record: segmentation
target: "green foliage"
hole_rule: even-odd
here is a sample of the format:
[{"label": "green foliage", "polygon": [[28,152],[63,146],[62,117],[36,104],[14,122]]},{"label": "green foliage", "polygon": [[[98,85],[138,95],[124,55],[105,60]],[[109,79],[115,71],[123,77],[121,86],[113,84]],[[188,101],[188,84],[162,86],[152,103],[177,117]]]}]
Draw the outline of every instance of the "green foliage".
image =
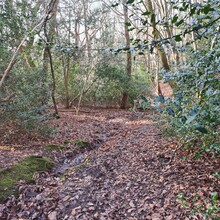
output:
[{"label": "green foliage", "polygon": [[[139,96],[146,93],[149,89],[149,79],[145,75],[146,73],[140,67],[135,74],[130,77],[128,77],[125,70],[125,66],[121,57],[115,57],[110,54],[105,54],[101,56],[100,60],[90,73],[88,73],[88,68],[85,66],[79,64],[81,63],[72,63],[69,73],[69,92],[70,100],[74,100],[75,104],[77,104],[79,96],[83,89],[84,84],[86,83],[85,90],[89,89],[83,96],[82,102],[85,104],[94,105],[92,104],[111,106],[116,106],[120,105],[121,98],[124,91],[128,93],[130,103]],[[65,92],[63,80],[63,76],[59,75],[57,83],[57,96],[59,101],[64,102]]]},{"label": "green foliage", "polygon": [[0,37],[1,45],[5,46],[6,48],[9,44],[11,49],[14,46],[18,46],[21,40],[27,32],[31,29],[33,20],[35,22],[38,14],[36,5],[30,2],[26,1],[19,2],[19,1],[15,2],[9,1],[4,1],[1,3],[0,1],[0,33],[1,33]]},{"label": "green foliage", "polygon": [[[220,56],[219,27],[220,13],[219,8],[220,2],[217,0],[212,0],[193,3],[190,1],[178,1],[172,1],[173,7],[178,13],[172,17],[168,18],[166,23],[161,20],[157,21],[157,24],[163,26],[174,26],[179,28],[179,32],[175,35],[171,37],[177,42],[177,50],[186,52],[186,60],[181,67],[179,66],[177,70],[170,72],[163,71],[164,80],[167,82],[171,81],[175,83],[174,96],[171,100],[170,98],[158,97],[155,101],[155,105],[160,113],[164,116],[165,122],[169,126],[168,129],[178,136],[180,141],[184,141],[184,145],[196,149],[195,159],[199,158],[201,154],[205,152],[213,157],[219,156],[220,150],[220,139],[219,135],[220,129],[220,70],[219,66]],[[219,219],[220,213],[220,205],[217,192],[212,192],[208,198],[201,198],[197,195],[192,198],[186,198],[182,193],[177,196],[183,206],[188,212],[189,216],[197,217],[202,215],[207,219]],[[196,41],[191,40],[187,40],[184,47],[178,48],[179,43],[186,35],[193,33]],[[159,39],[152,43],[152,47],[160,43],[169,44],[170,38],[165,39]],[[195,42],[194,51],[191,50],[191,44]],[[142,42],[137,40],[137,48]],[[148,47],[148,41],[144,46]]]},{"label": "green foliage", "polygon": [[188,211],[188,216],[191,217],[195,217],[199,214],[202,214],[207,220],[211,219],[213,220],[217,220],[219,219],[220,211],[220,204],[219,197],[217,192],[210,192],[210,197],[205,200],[202,198],[200,198],[198,194],[195,196],[191,198],[189,198],[185,197],[182,193],[178,194],[177,197],[183,207],[188,210],[189,209],[192,211]]},{"label": "green foliage", "polygon": [[49,145],[44,146],[44,150],[49,151],[60,151],[64,149],[65,149],[65,147],[60,145],[51,144],[47,144]]},{"label": "green foliage", "polygon": [[[12,122],[20,128],[24,129],[30,133],[37,131],[42,131],[42,135],[51,131],[41,124],[45,120],[50,116],[45,112],[50,94],[50,78],[40,69],[39,64],[40,62],[35,59],[39,48],[33,49],[32,47],[34,43],[34,37],[35,33],[27,35],[28,33],[33,27],[38,19],[38,15],[39,5],[34,2],[28,1],[4,1],[0,3],[0,51],[1,55],[0,60],[0,80],[3,73],[8,66],[14,52],[20,43],[24,36],[29,35],[22,47],[19,54],[16,58],[16,62],[6,80],[0,90],[0,98],[4,98],[11,94],[15,94],[15,96],[10,102],[0,103],[0,114],[1,126],[4,127],[8,121]],[[34,67],[36,63],[39,67]],[[40,50],[40,57],[42,53]]]},{"label": "green foliage", "polygon": [[[68,74],[68,83],[69,81],[68,88],[69,96],[70,100],[72,100],[79,94],[83,87],[83,81],[85,74],[83,71],[83,70],[77,62],[73,62],[72,64],[71,62],[70,68]],[[64,103],[65,99],[65,87],[63,78],[64,78],[63,70],[58,68],[58,73],[56,80],[57,89],[56,94],[57,99],[60,103]]]},{"label": "green foliage", "polygon": [[15,73],[8,79],[4,88],[1,94],[8,93],[15,93],[15,98],[10,102],[0,103],[1,112],[2,112],[0,116],[3,121],[13,120],[15,124],[24,129],[30,133],[38,131],[42,131],[43,134],[45,131],[49,131],[46,127],[42,126],[44,121],[50,118],[52,116],[45,110],[48,108],[49,92],[49,83],[48,76],[40,69],[33,71],[28,71],[20,73]]},{"label": "green foliage", "polygon": [[124,88],[128,85],[129,79],[125,72],[123,68],[113,63],[111,64],[105,63],[101,63],[97,66],[95,74],[99,77],[99,82],[96,94],[97,101],[101,103],[106,102],[115,103],[119,103],[121,95],[126,88]]},{"label": "green foliage", "polygon": [[88,150],[91,148],[91,144],[89,142],[81,140],[76,140],[78,141],[75,141],[74,149],[81,151]]},{"label": "green foliage", "polygon": [[132,103],[134,99],[135,99],[142,94],[144,94],[148,91],[149,87],[149,83],[146,76],[145,78],[141,70],[140,70],[130,77],[126,74],[125,69],[126,68],[121,65],[120,66],[113,62],[114,63],[103,63],[99,64],[96,70],[95,74],[99,77],[99,81],[95,89],[94,87],[95,92],[96,100],[99,103],[112,103],[113,107],[115,105],[119,105],[122,94],[126,91],[128,94],[129,98],[129,102]]},{"label": "green foliage", "polygon": [[8,196],[13,194],[17,194],[17,190],[16,185],[17,184],[19,180],[24,180],[28,182],[29,182],[33,181],[32,177],[35,172],[38,172],[50,170],[54,165],[54,164],[50,159],[38,156],[31,156],[27,157],[21,161],[15,164],[10,168],[1,170],[0,173],[0,201],[4,199]]},{"label": "green foliage", "polygon": [[[163,39],[158,35],[158,39],[154,39],[150,41],[146,41],[146,39],[137,38],[133,37],[133,44],[132,49],[143,52],[145,50],[150,50],[152,53],[155,46],[161,46],[165,47],[172,44],[172,40],[179,42],[189,34],[193,32],[196,40],[200,39],[207,38],[207,35],[211,36],[215,31],[218,32],[219,23],[220,17],[220,12],[219,8],[220,4],[219,0],[213,0],[198,2],[185,1],[175,0],[168,3],[175,13],[176,14],[159,19],[155,16],[155,12],[150,11],[146,11],[141,14],[141,16],[136,17],[136,13],[131,13],[130,18],[135,20],[139,19],[139,21],[142,25],[141,28],[138,28],[138,33],[146,33],[146,29],[149,23],[156,22],[158,29],[165,29],[169,27],[174,27],[178,28],[177,34]],[[133,7],[131,11],[136,9],[138,11],[142,7],[147,8],[144,6],[144,1],[136,1],[132,0],[127,2],[128,7]],[[115,50],[116,54],[118,52],[129,50],[131,48],[122,48]],[[136,28],[132,26],[132,23],[128,23],[131,31]],[[121,1],[115,3],[112,7],[117,7]],[[191,44],[194,42],[191,40],[187,40],[187,44]]]},{"label": "green foliage", "polygon": [[174,96],[173,100],[167,99],[166,102],[166,108],[162,112],[169,116],[168,119],[170,124],[174,127],[177,134],[183,136],[184,139],[190,141],[194,140],[201,141],[200,147],[208,147],[210,150],[210,146],[214,144],[220,144],[219,135],[218,135],[220,123],[220,84],[219,71],[220,49],[220,44],[213,49],[208,51],[201,50],[194,52],[190,52],[187,63],[183,68],[173,72],[166,73],[164,77],[165,80],[172,80],[176,83],[177,87],[174,92]]}]

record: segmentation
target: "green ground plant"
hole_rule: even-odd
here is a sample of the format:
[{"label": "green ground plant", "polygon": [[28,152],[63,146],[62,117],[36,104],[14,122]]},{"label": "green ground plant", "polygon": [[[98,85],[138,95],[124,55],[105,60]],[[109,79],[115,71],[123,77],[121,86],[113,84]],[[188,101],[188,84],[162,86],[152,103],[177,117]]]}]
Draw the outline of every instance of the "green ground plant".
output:
[{"label": "green ground plant", "polygon": [[60,145],[50,144],[48,144],[44,146],[44,150],[49,151],[60,151],[64,149],[65,149],[65,147]]},{"label": "green ground plant", "polygon": [[74,145],[74,149],[75,147],[76,149],[81,151],[90,149],[91,148],[91,144],[89,142],[82,140],[76,140]]},{"label": "green ground plant", "polygon": [[197,195],[190,198],[185,197],[182,193],[178,194],[177,197],[183,208],[190,210],[189,212],[188,210],[188,215],[191,217],[195,217],[201,214],[207,220],[219,220],[220,216],[220,204],[219,197],[217,192],[211,192],[210,195],[210,197],[204,200],[205,199],[200,198],[198,194]]},{"label": "green ground plant", "polygon": [[9,168],[0,170],[0,201],[3,201],[7,196],[12,195],[17,195],[18,191],[16,186],[19,180],[24,180],[30,183],[31,182],[33,181],[33,174],[36,172],[48,171],[49,170],[54,166],[54,163],[48,158],[43,157],[39,156],[29,156],[20,161]]}]

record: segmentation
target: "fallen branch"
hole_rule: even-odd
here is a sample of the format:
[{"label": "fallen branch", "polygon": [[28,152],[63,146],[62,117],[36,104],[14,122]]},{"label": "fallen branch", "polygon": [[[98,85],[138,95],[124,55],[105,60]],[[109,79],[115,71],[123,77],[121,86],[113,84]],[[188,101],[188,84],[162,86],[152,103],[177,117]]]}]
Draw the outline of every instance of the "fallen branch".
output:
[{"label": "fallen branch", "polygon": [[0,99],[0,103],[3,103],[12,101],[12,97],[13,98],[17,95],[14,93],[12,94],[7,97],[3,99]]}]

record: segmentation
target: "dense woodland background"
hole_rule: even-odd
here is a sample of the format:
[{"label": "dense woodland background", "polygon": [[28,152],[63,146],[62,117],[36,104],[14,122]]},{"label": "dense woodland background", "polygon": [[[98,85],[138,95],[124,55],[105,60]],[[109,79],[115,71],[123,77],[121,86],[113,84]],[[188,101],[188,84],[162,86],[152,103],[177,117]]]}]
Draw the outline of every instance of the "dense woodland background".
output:
[{"label": "dense woodland background", "polygon": [[[60,118],[59,111],[64,108],[73,109],[78,114],[82,106],[128,109],[132,111],[143,111],[157,112],[157,121],[167,135],[175,135],[181,147],[185,146],[195,150],[197,159],[204,152],[211,154],[213,158],[220,155],[220,141],[219,137],[220,123],[220,0],[214,0],[196,1],[164,0],[69,0],[2,0],[0,5],[0,134],[6,143],[10,142],[10,127],[16,127],[20,131],[35,135],[49,135],[55,131],[49,125],[49,120],[54,117]],[[167,94],[160,86],[165,84],[172,93]]]},{"label": "dense woodland background", "polygon": [[[48,108],[54,108],[55,116],[59,117],[58,106],[69,108],[74,107],[78,114],[81,105],[128,108],[137,107],[148,108],[152,102],[152,88],[156,88],[157,97],[154,104],[158,111],[171,117],[166,118],[177,133],[185,134],[183,138],[190,140],[199,136],[216,138],[219,125],[219,22],[219,1],[165,1],[161,0],[153,1],[148,0],[144,1],[79,1],[24,1],[4,0],[0,6],[1,14],[0,18],[1,38],[0,100],[2,125],[4,126],[8,119],[30,131],[38,128],[37,123],[49,119]],[[160,88],[160,81],[167,82],[175,93],[166,98]],[[160,103],[165,103],[165,109],[159,108]]]}]

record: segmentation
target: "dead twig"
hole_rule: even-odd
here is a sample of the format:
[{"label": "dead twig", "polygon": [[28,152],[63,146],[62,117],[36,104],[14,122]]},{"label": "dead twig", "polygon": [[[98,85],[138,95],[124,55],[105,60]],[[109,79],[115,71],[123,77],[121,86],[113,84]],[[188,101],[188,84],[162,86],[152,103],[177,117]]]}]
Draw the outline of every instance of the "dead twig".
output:
[{"label": "dead twig", "polygon": [[3,103],[12,101],[12,99],[17,95],[14,93],[5,98],[1,99],[0,98],[0,103]]}]

